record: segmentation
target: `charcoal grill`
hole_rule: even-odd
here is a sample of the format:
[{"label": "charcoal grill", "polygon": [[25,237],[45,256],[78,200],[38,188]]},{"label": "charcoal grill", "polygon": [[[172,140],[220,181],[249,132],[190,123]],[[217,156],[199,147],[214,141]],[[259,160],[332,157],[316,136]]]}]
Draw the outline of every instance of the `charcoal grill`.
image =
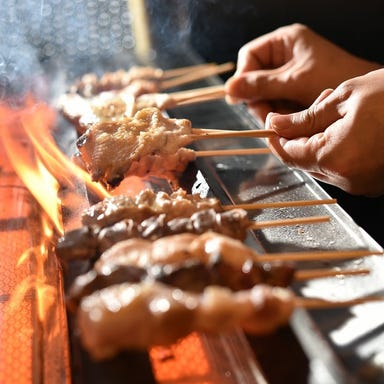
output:
[{"label": "charcoal grill", "polygon": [[[49,261],[43,267],[55,289],[56,304],[48,323],[41,322],[36,305],[34,289],[30,290],[18,301],[13,296],[15,289],[36,272],[36,262],[32,256],[20,264],[21,256],[41,241],[43,213],[2,153],[0,188],[3,205],[0,224],[2,240],[0,283],[0,318],[8,321],[0,321],[0,382],[93,383],[142,383],[204,382],[209,383],[277,383],[281,382],[312,383],[384,383],[384,321],[380,316],[384,309],[382,303],[372,303],[348,308],[317,311],[296,310],[289,327],[267,337],[248,337],[238,330],[219,336],[191,335],[177,345],[141,353],[128,352],[109,363],[94,363],[78,344],[72,319],[66,314],[63,297],[63,272],[55,256],[52,244],[48,247]],[[18,106],[29,93],[53,106],[56,99],[76,79],[87,71],[100,74],[138,64],[159,66],[165,69],[194,64],[202,61],[188,44],[188,1],[170,1],[165,4],[158,1],[80,0],[69,2],[62,0],[32,1],[1,3],[0,95],[2,103],[12,107]],[[181,186],[191,192],[216,196],[223,203],[236,203],[329,198],[327,194],[314,180],[304,173],[288,168],[271,155],[201,158],[189,167],[180,180]],[[337,205],[264,210],[252,214],[259,220],[318,215],[330,215],[330,222],[314,225],[264,229],[250,232],[246,242],[260,252],[271,252],[366,248],[381,251],[379,245],[357,225],[343,209]],[[292,289],[299,295],[342,300],[384,292],[382,257],[372,256],[349,262],[327,264],[336,268],[369,268],[372,272],[366,277],[344,277],[317,280],[303,284],[296,283]],[[196,127],[242,130],[260,128],[243,106],[229,106],[222,100],[181,107],[167,111],[170,117],[189,118]],[[262,147],[265,143],[260,139],[239,139],[198,142],[195,149]],[[74,152],[75,129],[60,119],[54,132],[57,143],[69,156]],[[216,76],[195,83],[185,88],[219,84],[222,80]],[[163,180],[147,180],[148,186],[159,189],[170,188]],[[64,228],[69,229],[74,225],[73,218],[63,214]],[[84,186],[79,186],[77,193],[90,199]],[[52,322],[60,325],[60,332],[52,333]],[[63,213],[72,203],[62,199]],[[319,262],[312,262],[313,266],[324,266]]]}]

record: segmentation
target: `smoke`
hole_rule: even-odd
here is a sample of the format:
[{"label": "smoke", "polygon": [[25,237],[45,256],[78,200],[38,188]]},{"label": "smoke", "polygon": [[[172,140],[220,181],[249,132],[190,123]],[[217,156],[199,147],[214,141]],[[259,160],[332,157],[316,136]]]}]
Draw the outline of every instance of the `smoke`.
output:
[{"label": "smoke", "polygon": [[32,92],[44,95],[47,89],[46,83],[52,84],[60,78],[67,82],[72,80],[84,72],[113,70],[129,63],[129,57],[134,47],[134,43],[131,31],[131,22],[126,0],[113,0],[109,1],[97,0],[22,0],[0,1],[0,34],[2,38],[0,42],[0,97],[4,98],[9,94]]}]

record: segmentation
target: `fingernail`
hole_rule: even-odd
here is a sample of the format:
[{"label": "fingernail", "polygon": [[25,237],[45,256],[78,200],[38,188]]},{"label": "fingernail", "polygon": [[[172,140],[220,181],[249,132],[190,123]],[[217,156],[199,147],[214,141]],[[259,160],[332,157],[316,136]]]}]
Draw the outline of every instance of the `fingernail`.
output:
[{"label": "fingernail", "polygon": [[277,113],[271,112],[267,114],[265,125],[270,128],[275,129],[276,127],[274,120],[274,116],[278,115]]},{"label": "fingernail", "polygon": [[226,100],[227,104],[232,105],[239,104],[243,101],[237,98],[232,96],[226,95],[225,98],[225,102]]}]

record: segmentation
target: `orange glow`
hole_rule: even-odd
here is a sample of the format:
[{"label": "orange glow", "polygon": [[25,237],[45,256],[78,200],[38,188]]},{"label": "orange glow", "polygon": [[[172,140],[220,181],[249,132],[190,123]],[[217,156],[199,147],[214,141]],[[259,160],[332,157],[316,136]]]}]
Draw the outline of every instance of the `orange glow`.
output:
[{"label": "orange glow", "polygon": [[[5,384],[28,384],[36,381],[47,382],[48,375],[53,382],[69,383],[69,363],[66,324],[62,320],[62,291],[59,277],[60,271],[56,264],[52,267],[55,259],[52,253],[53,239],[55,232],[52,221],[47,217],[41,217],[41,212],[29,193],[22,185],[19,178],[10,169],[7,157],[3,155],[0,159],[1,169],[6,172],[0,179],[0,198],[3,203],[0,210],[1,227],[0,236],[0,295],[1,299],[0,312],[0,383]],[[55,340],[51,344],[46,340]]]},{"label": "orange glow", "polygon": [[[0,255],[1,277],[0,281],[1,297],[6,298],[0,307],[0,383],[30,383],[35,381],[46,382],[60,378],[60,382],[69,382],[69,372],[68,339],[64,307],[60,266],[53,254],[53,246],[58,234],[63,234],[63,228],[60,215],[58,192],[61,185],[52,170],[58,171],[58,162],[52,163],[48,152],[38,151],[36,143],[40,142],[41,147],[51,139],[50,131],[55,123],[55,112],[44,103],[37,103],[30,97],[23,106],[16,109],[4,104],[0,104],[0,142],[2,178],[2,226],[2,251]],[[63,164],[60,173],[66,183],[71,179]],[[19,222],[20,230],[13,229],[13,223]],[[31,194],[43,210],[38,209],[31,196]],[[13,284],[7,284],[9,279]]]},{"label": "orange glow", "polygon": [[150,350],[150,355],[153,371],[156,379],[159,383],[186,382],[194,378],[196,383],[205,384],[212,384],[212,369],[210,366],[207,355],[200,338],[198,334],[192,333],[175,344],[169,347],[155,347]]}]

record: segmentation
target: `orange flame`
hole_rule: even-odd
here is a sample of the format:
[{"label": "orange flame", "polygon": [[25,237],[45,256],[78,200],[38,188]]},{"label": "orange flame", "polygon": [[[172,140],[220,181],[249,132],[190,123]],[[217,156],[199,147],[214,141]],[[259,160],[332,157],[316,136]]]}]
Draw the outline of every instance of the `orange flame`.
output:
[{"label": "orange flame", "polygon": [[51,134],[56,118],[54,110],[44,103],[38,103],[30,96],[21,109],[12,109],[4,104],[0,104],[0,119],[1,139],[8,157],[14,169],[23,182],[51,219],[59,233],[63,235],[63,227],[59,213],[59,206],[58,191],[60,186],[65,184],[73,187],[74,177],[79,178],[98,196],[103,198],[110,195],[100,184],[92,182],[89,174],[71,161],[57,146]]},{"label": "orange flame", "polygon": [[[69,365],[67,337],[63,340],[63,335],[66,331],[66,321],[60,310],[65,310],[62,282],[58,260],[52,254],[52,247],[58,234],[62,235],[64,231],[63,220],[60,214],[60,205],[59,190],[64,186],[77,192],[76,184],[83,182],[94,195],[101,198],[109,196],[108,192],[100,185],[92,181],[89,174],[72,162],[58,147],[51,133],[56,122],[56,112],[43,102],[37,102],[33,97],[27,97],[23,107],[12,108],[7,104],[0,102],[0,156],[4,151],[6,155],[1,157],[6,166],[11,168],[12,175],[16,174],[42,208],[40,216],[43,231],[38,233],[38,239],[33,239],[32,244],[27,240],[26,244],[14,241],[22,247],[17,253],[17,262],[12,258],[12,271],[18,277],[0,316],[2,320],[2,329],[13,331],[15,327],[15,319],[23,318],[23,325],[17,329],[18,341],[9,340],[0,347],[0,382],[12,369],[2,370],[3,366],[10,367],[6,360],[10,356],[7,352],[20,345],[25,346],[26,351],[19,351],[29,366],[25,368],[25,380],[21,380],[18,372],[16,381],[22,383],[31,382],[30,377],[36,370],[35,365],[44,364],[41,360],[48,359],[52,354],[54,362],[51,372],[44,367],[44,373],[50,381],[59,374],[69,380]],[[146,185],[137,177],[126,189],[133,191]],[[0,342],[4,341],[8,333],[4,332]],[[8,382],[17,382],[10,378]],[[36,344],[40,345],[38,352]]]}]

